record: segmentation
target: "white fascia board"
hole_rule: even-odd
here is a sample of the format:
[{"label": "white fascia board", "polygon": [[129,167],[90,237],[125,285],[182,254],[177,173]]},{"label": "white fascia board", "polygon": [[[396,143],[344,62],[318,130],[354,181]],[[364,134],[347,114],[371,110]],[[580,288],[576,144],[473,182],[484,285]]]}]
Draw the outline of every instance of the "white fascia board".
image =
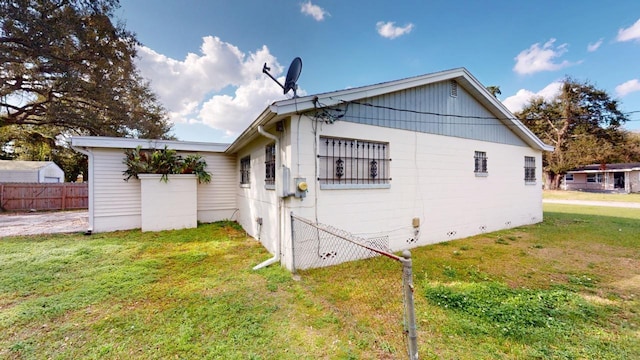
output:
[{"label": "white fascia board", "polygon": [[[259,126],[266,126],[270,123],[276,118],[276,114],[270,110],[270,107],[267,107],[249,127],[247,127],[225,151],[226,153],[233,154],[255,138],[255,137],[259,135],[257,130]],[[275,119],[280,120],[287,116]]]},{"label": "white fascia board", "polygon": [[212,143],[202,142],[191,142],[170,140],[148,139],[119,138],[111,137],[79,136],[81,137],[71,137],[71,147],[98,148],[106,148],[129,149],[135,148],[139,146],[144,149],[160,149],[166,146],[171,149],[182,151],[191,151],[196,152],[200,151],[209,152],[223,152],[228,148],[229,144]]}]

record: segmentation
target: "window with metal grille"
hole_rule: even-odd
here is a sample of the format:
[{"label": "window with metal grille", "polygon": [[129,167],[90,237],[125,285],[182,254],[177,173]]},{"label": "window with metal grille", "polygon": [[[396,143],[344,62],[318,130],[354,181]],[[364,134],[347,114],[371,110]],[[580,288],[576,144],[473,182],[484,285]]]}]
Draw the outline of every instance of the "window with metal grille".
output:
[{"label": "window with metal grille", "polygon": [[240,184],[242,185],[246,185],[250,184],[250,156],[245,156],[247,157],[243,157],[240,161]]},{"label": "window with metal grille", "polygon": [[536,179],[535,172],[536,167],[535,166],[535,157],[525,156],[524,159],[524,172],[525,182],[530,183],[535,183]]},{"label": "window with metal grille", "polygon": [[390,168],[389,143],[352,139],[321,137],[319,147],[318,157],[319,161],[319,173],[318,180],[323,188],[339,188],[352,187],[356,188],[369,187],[388,187],[390,183]]},{"label": "window with metal grille", "polygon": [[486,153],[486,152],[479,151],[475,151],[474,160],[474,173],[478,176],[484,176],[488,174],[488,170],[487,165],[488,159]]},{"label": "window with metal grille", "polygon": [[276,167],[276,161],[275,144],[270,144],[265,147],[265,184],[267,188],[273,189],[275,185]]}]

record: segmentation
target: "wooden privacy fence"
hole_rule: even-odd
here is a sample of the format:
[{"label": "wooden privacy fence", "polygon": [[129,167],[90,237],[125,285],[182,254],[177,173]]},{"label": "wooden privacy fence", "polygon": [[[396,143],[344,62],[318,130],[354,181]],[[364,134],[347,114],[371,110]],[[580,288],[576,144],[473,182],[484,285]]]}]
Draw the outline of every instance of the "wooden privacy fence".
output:
[{"label": "wooden privacy fence", "polygon": [[88,183],[0,183],[0,207],[1,211],[58,210],[88,209]]}]

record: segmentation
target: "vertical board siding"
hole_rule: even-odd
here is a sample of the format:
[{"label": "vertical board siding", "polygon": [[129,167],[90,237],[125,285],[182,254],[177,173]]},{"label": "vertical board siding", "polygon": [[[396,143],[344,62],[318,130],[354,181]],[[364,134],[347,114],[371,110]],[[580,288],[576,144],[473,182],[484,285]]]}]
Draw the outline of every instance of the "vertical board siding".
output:
[{"label": "vertical board siding", "polygon": [[483,106],[465,90],[459,85],[457,98],[450,96],[450,84],[446,81],[400,91],[380,96],[367,98],[340,107],[347,112],[341,120],[350,122],[454,137],[527,147],[526,143],[510,130],[509,127]]}]

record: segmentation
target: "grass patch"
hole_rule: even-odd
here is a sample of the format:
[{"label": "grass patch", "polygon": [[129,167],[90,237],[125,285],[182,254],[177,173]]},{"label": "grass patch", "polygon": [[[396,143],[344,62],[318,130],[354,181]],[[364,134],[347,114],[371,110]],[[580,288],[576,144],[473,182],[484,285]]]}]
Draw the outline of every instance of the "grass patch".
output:
[{"label": "grass patch", "polygon": [[[403,359],[401,272],[398,264],[385,258],[373,258],[328,268],[300,271],[295,280],[289,272],[275,265],[253,272],[251,267],[271,257],[256,240],[250,239],[236,223],[201,224],[195,229],[149,233],[122,231],[102,234],[13,237],[0,239],[0,351],[0,358],[15,359],[67,358],[134,359],[183,358],[238,359]],[[637,298],[640,293],[640,213],[639,209],[601,208],[546,204],[544,223],[423,247],[412,250],[420,357],[430,359],[625,359],[640,358],[640,305]]]},{"label": "grass patch", "polygon": [[640,193],[633,193],[629,194],[621,193],[601,193],[591,192],[571,191],[549,190],[545,190],[543,193],[543,199],[568,200],[599,201],[626,202],[631,202],[640,203]]}]

